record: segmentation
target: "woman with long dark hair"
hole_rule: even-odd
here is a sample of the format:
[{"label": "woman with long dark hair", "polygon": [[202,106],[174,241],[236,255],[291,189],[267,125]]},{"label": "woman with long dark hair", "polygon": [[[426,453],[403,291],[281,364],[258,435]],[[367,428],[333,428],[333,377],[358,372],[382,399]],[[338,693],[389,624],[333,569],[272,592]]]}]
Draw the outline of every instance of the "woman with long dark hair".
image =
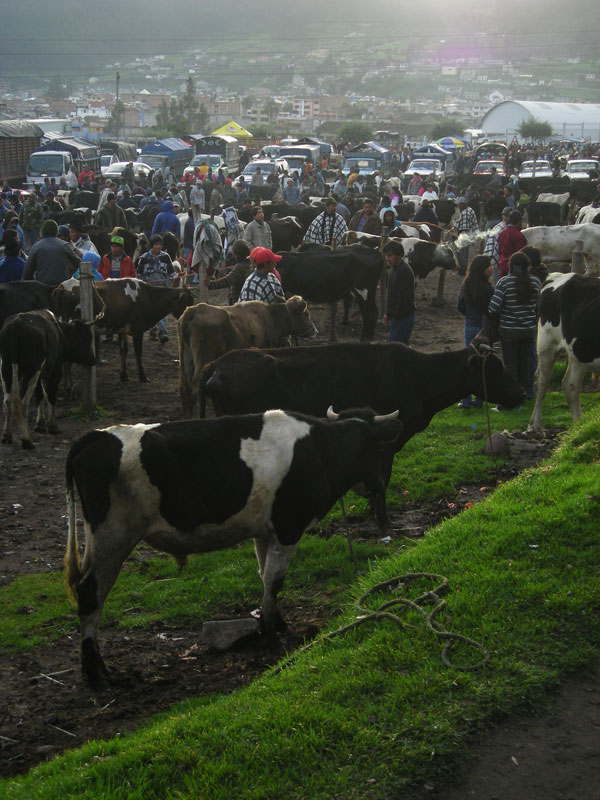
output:
[{"label": "woman with long dark hair", "polygon": [[[493,267],[490,257],[485,255],[477,255],[471,262],[462,284],[457,303],[457,308],[465,317],[465,346],[469,346],[476,335],[483,327],[483,318],[487,311],[488,305],[494,291],[491,281]],[[464,409],[474,406],[479,408],[482,404],[482,399],[475,397],[473,401],[470,394],[457,405]]]},{"label": "woman with long dark hair", "polygon": [[532,345],[535,339],[537,327],[537,316],[536,311],[538,294],[541,286],[539,279],[529,274],[530,260],[524,252],[516,252],[509,259],[509,274],[501,278],[496,285],[493,296],[488,307],[488,314],[498,316],[501,348],[505,367],[526,392],[529,387],[529,375]]}]

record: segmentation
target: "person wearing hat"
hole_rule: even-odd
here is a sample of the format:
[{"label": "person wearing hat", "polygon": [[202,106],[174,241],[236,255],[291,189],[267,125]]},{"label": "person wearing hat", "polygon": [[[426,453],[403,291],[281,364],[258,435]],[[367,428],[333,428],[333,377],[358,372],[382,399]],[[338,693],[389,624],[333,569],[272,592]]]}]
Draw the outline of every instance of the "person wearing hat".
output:
[{"label": "person wearing hat", "polygon": [[467,267],[471,259],[473,247],[474,236],[479,230],[478,220],[474,210],[469,206],[469,202],[466,196],[461,196],[456,200],[460,211],[459,217],[451,229],[460,237],[462,235],[468,237],[466,243],[458,247],[457,252],[457,258],[459,265],[459,274],[466,275]]},{"label": "person wearing hat", "polygon": [[420,208],[414,216],[412,220],[416,223],[424,223],[428,224],[439,225],[439,220],[436,212],[435,207],[431,201],[427,199],[423,199]]},{"label": "person wearing hat", "polygon": [[27,198],[19,215],[19,220],[22,228],[25,234],[27,248],[31,248],[38,240],[41,226],[44,220],[44,211],[41,203],[37,201],[35,193],[31,192]]},{"label": "person wearing hat", "polygon": [[389,325],[389,342],[401,342],[408,345],[414,324],[416,307],[414,298],[415,280],[412,269],[404,259],[404,247],[399,241],[391,240],[385,244],[383,251],[384,258],[389,271],[386,311],[383,321],[385,325]]},{"label": "person wearing hat", "polygon": [[337,213],[337,201],[334,197],[330,196],[326,199],[325,206],[325,210],[314,219],[310,225],[305,235],[304,240],[305,243],[314,243],[318,244],[331,245],[333,238],[339,243],[348,229],[347,225],[343,217]]},{"label": "person wearing hat", "polygon": [[113,229],[117,227],[128,229],[129,225],[123,209],[118,206],[116,202],[116,196],[114,192],[108,192],[106,205],[101,210],[97,212],[94,218],[94,223],[99,226]]},{"label": "person wearing hat", "polygon": [[483,255],[489,256],[491,260],[493,269],[493,283],[496,284],[500,276],[499,252],[498,245],[498,235],[507,227],[509,217],[512,212],[511,207],[507,206],[502,209],[501,216],[501,221],[489,231],[484,242]]},{"label": "person wearing hat", "polygon": [[82,223],[76,217],[70,224],[70,239],[74,246],[83,253],[89,251],[99,256],[97,249],[87,234],[83,233],[82,228]]},{"label": "person wearing hat", "polygon": [[58,228],[57,223],[53,220],[46,220],[43,224],[41,230],[42,238],[31,248],[23,276],[24,280],[36,279],[43,283],[55,286],[71,277],[74,271],[79,267],[81,260],[67,243],[57,238]]},{"label": "person wearing hat", "polygon": [[282,256],[274,254],[271,249],[259,247],[252,251],[252,258],[256,266],[254,270],[245,281],[239,296],[239,302],[251,300],[257,300],[269,303],[273,302],[276,296],[285,297],[280,280],[273,273],[276,263],[282,260]]},{"label": "person wearing hat", "polygon": [[512,210],[508,218],[508,223],[505,229],[501,231],[498,237],[499,271],[500,277],[508,276],[509,268],[509,261],[512,255],[520,250],[527,245],[527,240],[521,230],[522,224],[522,216],[519,211]]},{"label": "person wearing hat", "polygon": [[115,234],[110,241],[110,253],[103,256],[101,263],[99,267],[99,271],[103,279],[114,278],[133,278],[137,277],[135,268],[132,259],[124,252],[124,238]]}]

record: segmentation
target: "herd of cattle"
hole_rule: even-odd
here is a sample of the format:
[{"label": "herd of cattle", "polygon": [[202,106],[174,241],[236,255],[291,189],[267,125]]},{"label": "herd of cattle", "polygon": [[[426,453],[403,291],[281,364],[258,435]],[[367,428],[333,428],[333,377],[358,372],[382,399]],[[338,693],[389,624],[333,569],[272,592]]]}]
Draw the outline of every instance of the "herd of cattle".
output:
[{"label": "herd of cattle", "polygon": [[[180,383],[184,421],[164,424],[121,425],[88,433],[72,446],[67,461],[69,531],[65,565],[67,582],[79,605],[83,673],[93,687],[102,686],[106,673],[96,636],[104,602],[128,554],[142,540],[184,562],[188,554],[223,548],[253,538],[263,587],[262,626],[268,632],[284,625],[276,603],[290,560],[302,533],[316,523],[351,486],[363,485],[381,527],[387,523],[385,496],[394,457],[412,436],[426,428],[434,415],[472,393],[511,409],[523,402],[523,391],[483,340],[459,351],[424,354],[398,343],[371,344],[377,318],[376,291],[384,270],[379,241],[354,233],[335,252],[317,245],[285,254],[278,266],[288,300],[268,304],[252,301],[225,308],[196,303],[189,288],[156,287],[131,278],[94,283],[94,321],[82,322],[78,281],[72,280],[55,288],[33,281],[0,284],[0,353],[5,419],[2,443],[12,442],[11,420],[16,419],[23,448],[33,447],[27,423],[29,401],[34,394],[38,407],[36,430],[54,433],[57,389],[67,363],[95,364],[94,330],[117,331],[120,338],[120,379],[126,380],[127,337],[132,336],[139,380],[147,381],[142,364],[142,335],[169,313],[178,318]],[[531,424],[541,429],[541,406],[556,356],[565,349],[568,359],[565,389],[574,420],[580,415],[579,392],[585,369],[600,369],[600,281],[592,276],[552,273],[541,290],[538,337],[539,383]],[[317,334],[306,302],[333,303],[352,294],[358,302],[363,321],[362,342],[286,348],[288,337],[310,338]],[[524,229],[529,242],[540,248],[547,262],[569,260],[575,238],[584,241],[583,252],[591,262],[600,263],[600,226],[589,221],[575,226]],[[451,247],[421,238],[424,232],[402,230],[407,257],[419,278],[437,266],[452,270],[457,264]],[[82,505],[86,552],[80,564],[75,519],[75,488]],[[212,403],[215,419],[206,419],[207,401]]]}]

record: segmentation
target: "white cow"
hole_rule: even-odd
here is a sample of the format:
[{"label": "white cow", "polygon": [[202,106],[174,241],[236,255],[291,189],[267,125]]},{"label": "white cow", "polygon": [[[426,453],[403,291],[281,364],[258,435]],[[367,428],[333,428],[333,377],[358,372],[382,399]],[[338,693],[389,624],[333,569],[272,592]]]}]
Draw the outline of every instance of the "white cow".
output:
[{"label": "white cow", "polygon": [[545,193],[539,193],[535,199],[536,202],[540,202],[555,203],[561,206],[561,207],[568,203],[570,196],[569,192],[559,194]]},{"label": "white cow", "polygon": [[558,262],[571,262],[573,252],[576,248],[575,242],[581,239],[587,270],[591,269],[592,265],[600,265],[600,226],[592,223],[587,223],[578,225],[562,226],[543,226],[526,228],[522,231],[529,245],[537,248],[541,251],[542,260],[547,263]]},{"label": "white cow", "polygon": [[590,204],[581,208],[578,212],[576,220],[576,224],[593,223],[597,217],[600,222],[600,207]]}]

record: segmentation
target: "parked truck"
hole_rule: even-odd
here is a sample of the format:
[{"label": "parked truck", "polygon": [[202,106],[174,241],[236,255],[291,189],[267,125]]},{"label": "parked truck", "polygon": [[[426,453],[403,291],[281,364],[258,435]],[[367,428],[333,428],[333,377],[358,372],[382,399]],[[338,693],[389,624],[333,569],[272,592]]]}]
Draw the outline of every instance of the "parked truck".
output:
[{"label": "parked truck", "polygon": [[144,163],[154,170],[163,170],[168,164],[174,176],[180,177],[194,155],[194,148],[181,139],[173,137],[156,141],[146,145],[142,149],[136,161]]},{"label": "parked truck", "polygon": [[44,132],[38,125],[25,120],[6,120],[0,122],[0,182],[5,180],[18,187],[26,181],[27,167],[31,154],[39,149]]},{"label": "parked truck", "polygon": [[31,154],[27,168],[26,182],[28,186],[42,183],[46,177],[55,178],[57,185],[63,177],[65,178],[70,167],[78,174],[84,170],[90,169],[96,174],[100,175],[100,154],[96,145],[84,139],[75,137],[66,137],[64,138],[53,138],[46,144],[41,145],[38,151]]}]

